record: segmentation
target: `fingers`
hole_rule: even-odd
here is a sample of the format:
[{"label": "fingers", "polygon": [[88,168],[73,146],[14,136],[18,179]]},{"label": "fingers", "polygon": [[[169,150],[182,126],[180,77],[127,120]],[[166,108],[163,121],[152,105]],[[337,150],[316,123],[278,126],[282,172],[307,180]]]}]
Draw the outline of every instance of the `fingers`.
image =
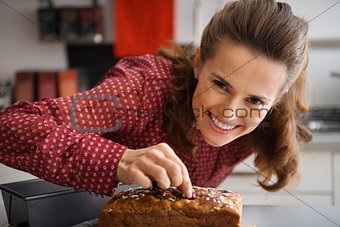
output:
[{"label": "fingers", "polygon": [[162,167],[156,164],[152,163],[150,163],[143,169],[145,174],[149,176],[154,179],[159,187],[165,189],[169,188],[171,184],[167,171]]},{"label": "fingers", "polygon": [[165,169],[169,178],[171,182],[171,186],[173,186],[177,187],[182,184],[182,182],[183,180],[181,167],[175,162],[171,160],[165,158],[161,160],[157,163]]},{"label": "fingers", "polygon": [[[183,179],[184,179],[182,183],[178,188],[182,191],[187,198],[191,198],[192,196],[192,186],[188,173],[183,173]],[[185,176],[186,175],[188,176]]]},{"label": "fingers", "polygon": [[165,143],[161,143],[144,149],[134,150],[127,149],[124,153],[119,163],[117,171],[117,179],[124,183],[129,184],[135,183],[145,188],[152,186],[151,178],[155,179],[160,187],[164,189],[168,188],[172,185],[178,187],[183,192],[185,196],[190,198],[192,195],[192,187],[189,175],[186,167],[180,159],[171,148],[170,146]]},{"label": "fingers", "polygon": [[138,169],[134,168],[133,170],[132,168],[128,171],[130,171],[131,184],[137,184],[144,188],[148,188],[152,186],[152,183],[149,177],[146,176],[143,172]]},{"label": "fingers", "polygon": [[182,180],[178,188],[183,192],[186,197],[191,198],[192,196],[192,186],[188,171],[186,167],[180,159],[171,148],[168,144],[164,143],[159,144],[161,148],[161,149],[165,150],[168,152],[164,152],[164,155],[176,163],[180,167],[181,173],[180,172]]},{"label": "fingers", "polygon": [[[179,165],[168,159],[164,158],[156,161],[157,164],[151,162],[144,165],[143,171],[146,175],[150,176],[156,180],[160,188],[167,189],[172,185],[178,187],[184,194],[188,198],[192,198],[192,187],[188,172],[186,168],[182,170]],[[162,165],[158,165],[159,162]]]},{"label": "fingers", "polygon": [[147,155],[147,159],[143,165],[149,167],[144,170],[148,172],[147,174],[151,176],[158,182],[158,186],[162,188],[167,188],[171,186],[179,186],[182,182],[182,172],[181,168],[177,163],[170,159],[166,157],[163,153],[158,150],[152,150],[154,151],[150,151]]}]

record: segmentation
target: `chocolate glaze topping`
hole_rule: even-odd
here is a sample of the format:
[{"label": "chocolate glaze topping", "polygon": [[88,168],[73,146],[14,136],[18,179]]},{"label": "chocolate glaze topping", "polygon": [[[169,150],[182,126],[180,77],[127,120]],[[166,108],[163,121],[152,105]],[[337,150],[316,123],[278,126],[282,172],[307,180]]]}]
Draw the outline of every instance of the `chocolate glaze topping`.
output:
[{"label": "chocolate glaze topping", "polygon": [[193,186],[193,197],[189,199],[185,197],[181,191],[175,187],[171,187],[167,189],[162,189],[157,186],[157,183],[153,183],[153,187],[147,189],[143,188],[128,189],[118,194],[113,198],[116,200],[124,200],[129,198],[138,200],[144,198],[152,196],[160,200],[169,200],[170,202],[174,202],[180,200],[198,200],[199,204],[207,206],[212,208],[215,207],[229,207],[231,208],[238,207],[238,200],[232,198],[237,198],[238,194],[234,192],[222,189],[208,188]]}]

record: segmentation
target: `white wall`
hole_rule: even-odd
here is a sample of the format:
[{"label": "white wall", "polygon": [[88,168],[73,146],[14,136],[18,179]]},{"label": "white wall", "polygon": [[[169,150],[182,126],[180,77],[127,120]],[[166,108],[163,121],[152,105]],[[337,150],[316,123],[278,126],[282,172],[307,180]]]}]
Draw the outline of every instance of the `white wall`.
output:
[{"label": "white wall", "polygon": [[[4,0],[0,5],[0,78],[13,78],[15,73],[19,69],[63,69],[67,67],[67,62],[65,45],[62,41],[48,42],[43,42],[39,40],[38,35],[37,16],[36,11],[38,7],[38,0]],[[104,42],[112,42],[112,15],[111,11],[112,7],[112,0],[100,0],[99,3],[104,7],[104,27],[105,31]],[[56,6],[82,6],[91,4],[91,0],[74,0],[70,1],[64,0],[54,0]]]},{"label": "white wall", "polygon": [[[1,62],[0,75],[1,77],[12,78],[14,74],[18,69],[51,68],[66,68],[66,60],[64,44],[59,42],[45,43],[40,42],[38,38],[38,31],[36,23],[37,19],[36,14],[36,10],[38,6],[38,1],[34,1],[30,0],[26,1],[15,0],[13,1],[4,1],[18,12],[11,9],[3,3],[0,6],[0,27],[1,31],[0,40],[0,56]],[[25,18],[19,14],[21,14],[28,18]]]}]

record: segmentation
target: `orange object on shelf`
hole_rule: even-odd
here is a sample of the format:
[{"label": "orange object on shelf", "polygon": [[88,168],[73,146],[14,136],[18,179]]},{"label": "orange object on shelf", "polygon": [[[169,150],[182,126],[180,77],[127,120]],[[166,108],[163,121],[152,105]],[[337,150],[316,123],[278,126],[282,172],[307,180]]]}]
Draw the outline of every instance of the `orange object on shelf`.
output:
[{"label": "orange object on shelf", "polygon": [[174,0],[115,0],[114,11],[115,29],[114,54],[116,57],[120,57],[128,55],[140,55],[148,53],[157,53],[158,47],[167,46],[167,40],[173,39],[174,34],[173,30],[174,18]]},{"label": "orange object on shelf", "polygon": [[64,70],[59,72],[58,75],[58,96],[63,97],[68,96],[74,94],[78,92],[78,86],[77,71],[74,69],[67,69],[69,70]]}]

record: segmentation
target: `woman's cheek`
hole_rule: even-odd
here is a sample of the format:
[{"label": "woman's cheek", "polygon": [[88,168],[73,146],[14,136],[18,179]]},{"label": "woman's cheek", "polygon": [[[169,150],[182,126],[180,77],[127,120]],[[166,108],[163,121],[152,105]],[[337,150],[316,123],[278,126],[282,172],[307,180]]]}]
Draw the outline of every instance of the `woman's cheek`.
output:
[{"label": "woman's cheek", "polygon": [[248,129],[247,131],[252,131],[260,125],[263,121],[267,114],[268,113],[264,113],[260,111],[256,114],[249,115],[247,119],[246,125]]}]

